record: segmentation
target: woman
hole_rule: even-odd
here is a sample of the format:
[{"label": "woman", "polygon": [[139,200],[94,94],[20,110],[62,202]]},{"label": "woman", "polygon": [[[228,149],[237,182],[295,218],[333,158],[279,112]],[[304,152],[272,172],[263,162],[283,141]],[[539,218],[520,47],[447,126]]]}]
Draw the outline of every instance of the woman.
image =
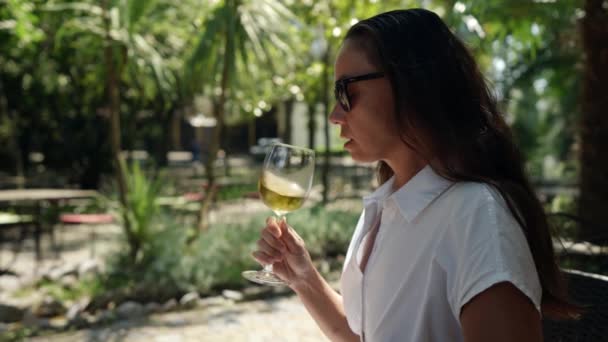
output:
[{"label": "woman", "polygon": [[577,314],[576,308],[566,303],[559,270],[555,262],[546,217],[525,175],[523,162],[511,138],[509,130],[474,60],[461,41],[455,37],[437,15],[427,10],[413,9],[388,12],[357,23],[348,31],[335,65],[335,91],[337,103],[330,117],[331,122],[340,126],[341,136],[347,140],[345,148],[355,160],[363,162],[378,161],[379,188],[364,200],[364,208],[347,253],[341,279],[341,295],[332,290],[313,266],[303,241],[286,222],[267,221],[254,256],[261,264],[274,263],[274,272],[295,291],[325,334],[333,341],[542,341],[541,316],[565,317]]}]

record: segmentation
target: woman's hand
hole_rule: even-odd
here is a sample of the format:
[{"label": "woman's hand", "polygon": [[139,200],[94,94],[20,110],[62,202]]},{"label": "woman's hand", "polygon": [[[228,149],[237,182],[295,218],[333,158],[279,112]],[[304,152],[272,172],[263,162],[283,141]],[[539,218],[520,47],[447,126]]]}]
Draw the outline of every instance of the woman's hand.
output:
[{"label": "woman's hand", "polygon": [[279,222],[273,217],[269,217],[266,221],[266,226],[261,232],[261,237],[258,241],[258,250],[253,253],[253,257],[262,265],[273,264],[273,272],[284,281],[292,288],[297,285],[307,280],[315,271],[308,251],[301,237],[289,226],[284,218]]}]

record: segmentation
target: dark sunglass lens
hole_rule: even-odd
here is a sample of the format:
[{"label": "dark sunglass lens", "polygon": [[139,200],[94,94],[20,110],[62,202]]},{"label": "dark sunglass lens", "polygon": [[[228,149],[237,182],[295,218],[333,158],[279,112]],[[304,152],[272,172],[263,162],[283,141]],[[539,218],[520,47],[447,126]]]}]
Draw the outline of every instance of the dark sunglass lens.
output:
[{"label": "dark sunglass lens", "polygon": [[348,97],[346,93],[346,91],[345,87],[341,87],[340,90],[339,97],[340,95],[340,103],[344,110],[346,111],[350,111],[350,105]]}]

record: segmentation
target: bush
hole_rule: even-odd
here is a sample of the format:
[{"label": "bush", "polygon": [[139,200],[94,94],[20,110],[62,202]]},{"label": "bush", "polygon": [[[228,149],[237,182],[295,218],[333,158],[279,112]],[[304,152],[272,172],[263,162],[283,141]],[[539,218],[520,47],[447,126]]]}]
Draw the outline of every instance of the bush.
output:
[{"label": "bush", "polygon": [[[249,283],[240,274],[244,270],[261,268],[250,255],[253,251],[266,215],[257,215],[240,224],[216,224],[188,244],[189,229],[176,225],[170,216],[162,216],[150,221],[157,225],[141,252],[141,257],[137,265],[133,265],[126,248],[112,257],[102,282],[105,288],[104,292],[121,288],[131,289],[134,293],[125,296],[125,299],[168,298],[175,297],[187,292],[194,291],[204,294],[211,294],[226,288],[238,289]],[[304,209],[289,215],[288,222],[296,229],[306,242],[313,258],[334,257],[345,252],[359,214],[345,211],[331,210],[318,206],[310,209]]]}]

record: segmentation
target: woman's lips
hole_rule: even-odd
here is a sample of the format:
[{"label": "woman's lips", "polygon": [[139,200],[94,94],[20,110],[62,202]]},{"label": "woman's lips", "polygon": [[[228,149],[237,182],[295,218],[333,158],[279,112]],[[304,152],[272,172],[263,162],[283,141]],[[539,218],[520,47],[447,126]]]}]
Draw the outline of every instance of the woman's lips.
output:
[{"label": "woman's lips", "polygon": [[351,145],[353,141],[352,139],[349,139],[345,142],[344,147],[345,148],[350,145]]}]

